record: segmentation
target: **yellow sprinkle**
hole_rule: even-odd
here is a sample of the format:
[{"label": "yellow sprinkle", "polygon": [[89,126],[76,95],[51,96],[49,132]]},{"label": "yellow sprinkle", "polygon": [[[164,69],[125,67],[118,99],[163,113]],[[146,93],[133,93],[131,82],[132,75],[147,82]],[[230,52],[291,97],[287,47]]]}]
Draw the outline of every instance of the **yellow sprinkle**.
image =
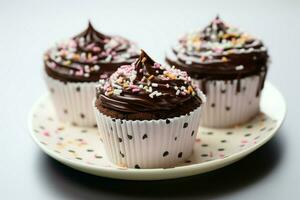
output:
[{"label": "yellow sprinkle", "polygon": [[106,94],[111,95],[113,94],[113,91],[111,91]]},{"label": "yellow sprinkle", "polygon": [[78,61],[80,60],[80,55],[78,54],[74,54],[73,56],[73,60]]},{"label": "yellow sprinkle", "polygon": [[171,79],[174,79],[172,80],[176,79],[176,76],[170,73],[166,73],[165,75]]},{"label": "yellow sprinkle", "polygon": [[192,93],[194,91],[192,87],[190,86],[188,86],[188,94]]},{"label": "yellow sprinkle", "polygon": [[68,60],[64,62],[64,65],[70,65],[72,63],[70,62],[72,61]]},{"label": "yellow sprinkle", "polygon": [[152,76],[148,77],[148,80],[150,80],[154,78],[154,75],[150,75]]},{"label": "yellow sprinkle", "polygon": [[227,62],[229,60],[225,57],[222,57],[222,61]]}]

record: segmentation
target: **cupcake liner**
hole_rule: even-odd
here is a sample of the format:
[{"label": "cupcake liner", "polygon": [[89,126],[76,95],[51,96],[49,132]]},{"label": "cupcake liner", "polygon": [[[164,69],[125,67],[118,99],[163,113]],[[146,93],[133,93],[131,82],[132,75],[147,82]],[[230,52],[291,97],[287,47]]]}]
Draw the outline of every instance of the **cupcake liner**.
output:
[{"label": "cupcake liner", "polygon": [[121,167],[136,168],[158,168],[173,167],[178,163],[188,158],[192,153],[194,141],[198,131],[201,107],[198,108],[186,115],[162,120],[126,120],[114,119],[103,114],[95,107],[94,109],[100,134],[102,138],[107,155],[111,162]]},{"label": "cupcake liner", "polygon": [[[237,80],[229,81],[220,80],[216,80],[208,81],[206,85],[206,91],[207,101],[205,105],[203,105],[203,111],[200,122],[201,126],[213,127],[217,128],[224,127],[228,127],[240,124],[245,122],[249,120],[256,115],[259,111],[260,96],[256,95],[259,85],[260,77],[256,75],[256,76],[247,77],[240,80],[240,85],[241,91],[237,93]],[[193,80],[194,84],[198,85],[201,89],[202,81],[200,80]]]},{"label": "cupcake liner", "polygon": [[74,125],[91,127],[96,126],[96,122],[93,110],[92,101],[96,94],[95,87],[97,83],[95,82],[90,83],[88,82],[78,82],[80,83],[69,82],[65,83],[59,80],[54,79],[45,74],[45,78],[50,94],[53,103],[55,108],[56,113],[60,121],[72,123]]}]

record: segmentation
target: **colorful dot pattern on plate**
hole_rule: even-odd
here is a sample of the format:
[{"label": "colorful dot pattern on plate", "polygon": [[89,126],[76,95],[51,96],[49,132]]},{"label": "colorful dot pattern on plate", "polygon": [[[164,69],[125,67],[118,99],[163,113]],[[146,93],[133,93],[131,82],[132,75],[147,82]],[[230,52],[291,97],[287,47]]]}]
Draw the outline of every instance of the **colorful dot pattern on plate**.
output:
[{"label": "colorful dot pattern on plate", "polygon": [[[66,159],[78,162],[85,165],[92,165],[106,168],[127,169],[121,166],[116,166],[107,161],[100,137],[97,132],[97,128],[83,128],[69,124],[61,123],[56,119],[53,107],[47,95],[40,101],[33,111],[31,124],[35,135],[34,136],[42,145],[47,147],[48,150]],[[177,166],[191,165],[224,158],[235,154],[254,145],[268,136],[273,130],[278,128],[278,122],[274,120],[262,113],[261,113],[249,122],[239,127],[224,129],[211,129],[201,127],[197,136],[192,156],[179,165]]]}]

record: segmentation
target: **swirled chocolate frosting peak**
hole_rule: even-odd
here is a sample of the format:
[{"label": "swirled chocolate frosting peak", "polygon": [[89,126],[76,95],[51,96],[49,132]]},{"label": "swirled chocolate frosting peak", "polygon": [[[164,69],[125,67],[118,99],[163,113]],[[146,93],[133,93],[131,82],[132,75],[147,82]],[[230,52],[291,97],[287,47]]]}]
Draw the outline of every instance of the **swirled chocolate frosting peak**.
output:
[{"label": "swirled chocolate frosting peak", "polygon": [[[268,56],[267,50],[262,41],[227,24],[217,16],[211,23],[202,30],[189,33],[186,34],[178,40],[177,44],[173,46],[171,50],[167,53],[166,60],[169,64],[177,66],[181,69],[187,71],[192,78],[198,79],[202,79],[204,84],[202,90],[206,91],[205,81],[210,80],[233,80],[255,75],[259,75],[261,79],[257,93],[258,95],[263,86],[267,70]],[[239,91],[239,86],[236,90]]]},{"label": "swirled chocolate frosting peak", "polygon": [[119,112],[126,113],[151,112],[170,111],[177,108],[182,107],[187,103],[195,105],[194,109],[204,102],[205,97],[200,90],[192,86],[191,79],[186,72],[180,70],[174,67],[164,66],[151,59],[143,50],[140,57],[130,65],[124,65],[118,68],[116,72],[112,74],[110,78],[106,80],[100,80],[100,83],[97,89],[97,99],[100,100],[102,106]]},{"label": "swirled chocolate frosting peak", "polygon": [[63,81],[80,82],[97,82],[100,76],[107,77],[115,71],[120,65],[132,63],[140,54],[139,50],[133,42],[119,36],[111,36],[100,33],[94,28],[90,22],[89,23],[87,29],[81,33],[72,38],[58,44],[54,47],[50,49],[45,53],[44,60],[47,74],[52,77]]}]

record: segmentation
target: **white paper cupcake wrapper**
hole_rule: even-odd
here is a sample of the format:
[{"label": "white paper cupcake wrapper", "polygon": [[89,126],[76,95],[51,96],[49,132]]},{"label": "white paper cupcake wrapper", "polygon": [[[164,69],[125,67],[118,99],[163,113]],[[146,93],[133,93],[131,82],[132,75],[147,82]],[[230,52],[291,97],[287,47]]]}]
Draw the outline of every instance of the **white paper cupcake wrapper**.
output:
[{"label": "white paper cupcake wrapper", "polygon": [[96,122],[93,109],[92,102],[96,94],[95,87],[97,83],[96,82],[88,83],[90,82],[75,83],[71,82],[65,83],[61,81],[52,78],[45,74],[45,78],[48,88],[50,92],[51,98],[55,108],[56,113],[59,119],[63,122],[68,122],[74,125],[91,127],[96,125]]},{"label": "white paper cupcake wrapper", "polygon": [[95,108],[95,112],[99,131],[101,134],[106,152],[111,162],[121,167],[136,168],[162,168],[175,166],[177,163],[186,159],[191,155],[195,138],[197,134],[199,126],[199,120],[201,109],[200,107],[191,112],[190,114],[165,120],[126,120],[114,119],[99,112],[97,108]]},{"label": "white paper cupcake wrapper", "polygon": [[[236,92],[237,86],[237,80],[234,80],[232,84],[229,80],[226,82],[222,80],[218,81],[208,81],[206,87],[207,94],[206,92],[207,101],[205,105],[203,105],[203,112],[201,116],[200,125],[203,126],[220,128],[221,127],[228,127],[240,124],[245,122],[249,120],[256,115],[259,111],[260,96],[256,96],[257,90],[259,86],[259,76],[250,76],[252,77],[247,77],[240,80],[241,91],[238,93]],[[198,85],[201,89],[201,80],[193,80],[194,84]]]}]

